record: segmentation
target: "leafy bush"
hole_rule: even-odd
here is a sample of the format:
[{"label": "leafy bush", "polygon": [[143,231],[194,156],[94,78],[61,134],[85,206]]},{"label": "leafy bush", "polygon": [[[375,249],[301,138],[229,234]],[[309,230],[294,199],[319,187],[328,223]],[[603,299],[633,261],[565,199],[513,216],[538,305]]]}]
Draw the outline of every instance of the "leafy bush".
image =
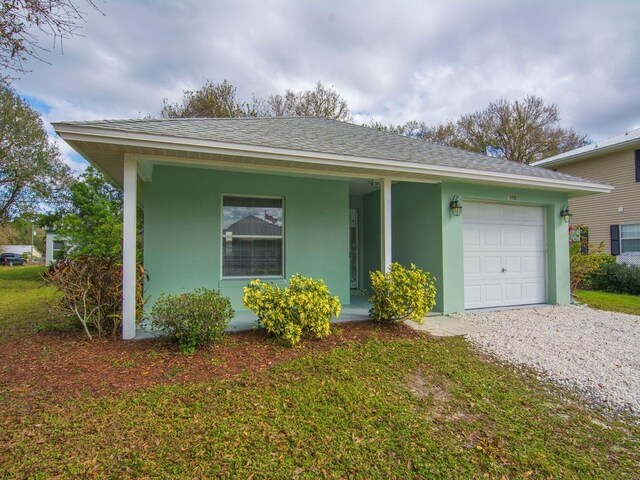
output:
[{"label": "leafy bush", "polygon": [[[58,261],[43,274],[45,281],[55,286],[62,295],[53,307],[56,313],[69,317],[76,317],[82,325],[88,337],[92,338],[92,331],[99,336],[108,335],[115,337],[120,334],[122,321],[122,265],[119,259],[112,257],[99,257],[82,256],[72,259],[63,259]],[[144,305],[143,286],[145,275],[143,266],[137,265],[137,320],[141,319]]]},{"label": "leafy bush", "polygon": [[636,295],[640,295],[640,266],[614,263],[606,263],[598,270],[592,273],[590,277],[590,287],[595,290],[599,290],[614,293],[624,293]]},{"label": "leafy bush", "polygon": [[369,312],[371,317],[377,321],[387,322],[408,319],[420,324],[424,323],[424,318],[435,305],[436,292],[435,279],[427,272],[421,270],[413,264],[407,269],[394,261],[386,274],[379,271],[370,272],[373,293],[369,300],[372,306]]},{"label": "leafy bush", "polygon": [[204,288],[199,288],[192,292],[177,294],[162,294],[151,309],[151,322],[153,326],[164,332],[175,342],[183,353],[193,353],[198,347],[221,339],[228,324],[234,314],[229,298],[222,295],[217,291]]},{"label": "leafy bush", "polygon": [[601,243],[595,247],[590,247],[588,253],[582,253],[584,250],[579,243],[570,244],[570,284],[571,292],[574,293],[582,283],[590,281],[591,274],[599,269],[605,264],[616,261],[612,256],[604,254],[604,244]]},{"label": "leafy bush", "polygon": [[322,279],[316,280],[296,274],[292,276],[287,286],[282,288],[275,284],[265,283],[258,279],[252,280],[244,290],[243,303],[258,316],[258,324],[270,334],[280,339],[288,346],[292,347],[298,345],[303,337],[308,337],[322,339],[330,334],[330,323],[333,316],[337,317],[340,313],[341,305],[337,296],[332,296]]}]

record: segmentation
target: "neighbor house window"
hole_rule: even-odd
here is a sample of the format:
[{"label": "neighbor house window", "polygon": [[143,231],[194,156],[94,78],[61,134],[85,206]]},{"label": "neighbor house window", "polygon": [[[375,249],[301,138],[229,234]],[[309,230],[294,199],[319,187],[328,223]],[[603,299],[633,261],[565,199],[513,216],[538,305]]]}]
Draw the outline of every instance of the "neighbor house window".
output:
[{"label": "neighbor house window", "polygon": [[53,240],[52,245],[52,256],[53,260],[59,260],[64,258],[65,256],[65,242],[61,240]]},{"label": "neighbor house window", "polygon": [[244,277],[283,276],[284,223],[283,198],[278,198],[223,196],[222,226],[222,271],[223,277]]},{"label": "neighbor house window", "polygon": [[636,182],[640,182],[640,150],[636,150],[635,153],[635,176]]},{"label": "neighbor house window", "polygon": [[621,253],[625,253],[636,252],[640,253],[640,224],[631,224],[627,225],[621,225],[620,228]]}]

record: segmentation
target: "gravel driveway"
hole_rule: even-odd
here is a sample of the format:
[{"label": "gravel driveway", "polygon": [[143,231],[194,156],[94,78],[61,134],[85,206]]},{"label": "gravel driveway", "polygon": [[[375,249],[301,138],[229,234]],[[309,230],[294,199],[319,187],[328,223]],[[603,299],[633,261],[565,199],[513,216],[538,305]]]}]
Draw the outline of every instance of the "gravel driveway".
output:
[{"label": "gravel driveway", "polygon": [[478,328],[479,332],[466,336],[472,343],[506,361],[532,367],[557,383],[577,390],[588,399],[640,417],[640,316],[595,310],[582,306],[558,306],[550,307],[460,314],[455,317]]}]

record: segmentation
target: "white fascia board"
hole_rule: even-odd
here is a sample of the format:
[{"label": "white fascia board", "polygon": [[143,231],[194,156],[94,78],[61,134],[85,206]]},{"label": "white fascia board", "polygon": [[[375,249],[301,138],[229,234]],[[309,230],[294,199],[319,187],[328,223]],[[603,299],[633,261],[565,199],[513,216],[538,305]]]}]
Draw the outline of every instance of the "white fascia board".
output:
[{"label": "white fascia board", "polygon": [[560,190],[581,191],[604,193],[611,191],[612,187],[606,184],[571,181],[468,169],[456,167],[448,167],[337,154],[332,154],[221,142],[125,132],[62,124],[53,124],[56,131],[64,140],[103,143],[118,145],[164,149],[239,156],[257,157],[277,160],[296,161],[314,164],[331,165],[439,176],[451,179],[468,180],[479,180],[516,185],[523,185]]}]

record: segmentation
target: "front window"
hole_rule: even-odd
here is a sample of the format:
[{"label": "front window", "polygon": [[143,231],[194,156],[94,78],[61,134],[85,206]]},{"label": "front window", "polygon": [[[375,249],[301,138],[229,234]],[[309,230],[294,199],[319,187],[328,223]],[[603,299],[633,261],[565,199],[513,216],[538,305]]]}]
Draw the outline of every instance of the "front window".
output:
[{"label": "front window", "polygon": [[636,252],[640,253],[640,224],[631,224],[627,225],[620,225],[621,253],[627,253]]},{"label": "front window", "polygon": [[223,277],[244,277],[283,276],[284,221],[283,210],[283,198],[278,198],[223,196],[222,227],[222,271]]}]

